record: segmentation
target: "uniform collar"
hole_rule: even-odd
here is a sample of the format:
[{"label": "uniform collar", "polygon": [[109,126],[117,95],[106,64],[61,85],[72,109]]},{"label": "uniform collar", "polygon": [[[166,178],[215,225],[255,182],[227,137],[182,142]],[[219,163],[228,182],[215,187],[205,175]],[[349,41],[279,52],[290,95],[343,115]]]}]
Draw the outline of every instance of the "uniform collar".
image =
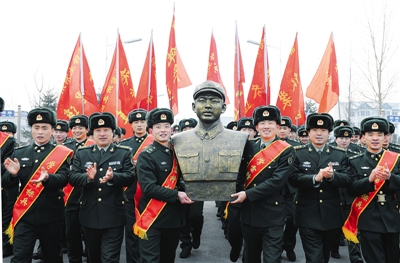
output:
[{"label": "uniform collar", "polygon": [[171,154],[171,148],[169,147],[165,147],[165,146],[161,144],[156,141],[154,141],[153,144],[154,147],[158,149],[162,152],[169,154]]},{"label": "uniform collar", "polygon": [[383,154],[385,150],[383,149],[378,153],[372,153],[367,150],[366,150],[365,154],[367,157],[376,161],[379,161]]},{"label": "uniform collar", "polygon": [[140,137],[139,137],[135,135],[133,137],[135,141],[140,143],[144,141],[146,138],[148,134],[146,132],[146,134]]},{"label": "uniform collar", "polygon": [[203,124],[200,122],[194,129],[195,132],[198,137],[203,140],[203,139],[207,139],[211,140],[221,133],[224,129],[224,127],[221,121],[219,120],[218,124],[214,127],[208,130],[208,129],[206,130]]},{"label": "uniform collar", "polygon": [[48,142],[42,145],[35,144],[37,143],[35,142],[33,143],[33,147],[36,152],[42,152],[40,151],[47,149],[51,144],[49,140]]}]

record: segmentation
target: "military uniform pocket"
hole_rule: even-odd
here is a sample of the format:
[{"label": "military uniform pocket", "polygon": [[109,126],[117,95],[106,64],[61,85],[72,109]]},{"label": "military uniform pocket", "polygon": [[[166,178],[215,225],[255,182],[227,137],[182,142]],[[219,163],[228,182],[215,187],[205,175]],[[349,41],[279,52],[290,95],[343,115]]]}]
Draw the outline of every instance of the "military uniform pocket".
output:
[{"label": "military uniform pocket", "polygon": [[198,174],[199,172],[199,152],[182,152],[178,154],[179,165],[181,169],[181,171],[185,174]]},{"label": "military uniform pocket", "polygon": [[241,152],[238,150],[229,150],[231,151],[225,150],[220,150],[218,154],[218,164],[219,172],[233,173],[237,173],[239,169],[240,162],[240,158]]}]

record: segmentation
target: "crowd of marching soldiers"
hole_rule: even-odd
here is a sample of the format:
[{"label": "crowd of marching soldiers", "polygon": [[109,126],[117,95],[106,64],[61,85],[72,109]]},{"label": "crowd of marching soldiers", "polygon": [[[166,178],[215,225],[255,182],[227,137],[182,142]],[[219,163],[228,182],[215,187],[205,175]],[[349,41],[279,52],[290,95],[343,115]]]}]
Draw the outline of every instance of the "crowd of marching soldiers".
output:
[{"label": "crowd of marching soldiers", "polygon": [[[192,249],[198,249],[204,220],[203,215],[204,201],[192,201],[184,192],[184,183],[179,180],[172,185],[165,185],[165,178],[177,176],[173,153],[169,147],[171,135],[195,128],[199,122],[192,118],[182,120],[173,127],[174,117],[169,109],[155,109],[150,112],[140,109],[131,111],[128,118],[135,136],[124,139],[125,130],[116,126],[115,117],[108,113],[96,113],[90,116],[79,115],[67,120],[57,120],[54,112],[43,107],[29,111],[28,122],[32,129],[34,144],[17,148],[13,137],[17,127],[11,122],[0,122],[1,138],[3,257],[13,255],[12,262],[30,262],[36,241],[40,239],[40,250],[33,254],[33,259],[42,259],[46,262],[62,262],[62,253],[68,253],[69,262],[82,262],[82,257],[88,257],[87,262],[119,262],[121,245],[125,236],[126,262],[152,262],[156,256],[173,259],[159,262],[173,262],[179,238],[181,242],[180,258],[189,258]],[[262,106],[255,109],[252,118],[245,117],[230,123],[224,128],[249,133],[248,146],[243,155],[244,162],[238,175],[244,178],[246,187],[238,187],[234,202],[217,201],[218,209],[217,215],[221,220],[225,235],[231,245],[230,260],[235,263],[242,254],[242,262],[280,262],[283,250],[288,261],[296,261],[295,249],[297,232],[299,233],[307,262],[328,262],[330,257],[340,258],[339,247],[347,242],[350,262],[399,262],[399,246],[400,218],[398,204],[400,193],[400,165],[398,159],[400,146],[390,141],[396,127],[384,118],[369,117],[361,121],[360,127],[352,127],[347,120],[334,120],[330,114],[314,113],[307,116],[306,125],[297,127],[274,106]],[[271,155],[271,160],[262,170],[264,178],[251,181],[250,164],[258,154]],[[272,196],[256,190],[262,186],[268,188],[268,184],[281,186]],[[143,194],[150,192],[166,201],[163,205],[154,198],[147,200]],[[184,219],[180,222],[168,219],[168,214],[181,214]],[[156,212],[145,210],[151,204]],[[162,187],[153,190],[155,181]],[[73,137],[67,138],[71,130]],[[168,192],[165,188],[176,190]]]}]

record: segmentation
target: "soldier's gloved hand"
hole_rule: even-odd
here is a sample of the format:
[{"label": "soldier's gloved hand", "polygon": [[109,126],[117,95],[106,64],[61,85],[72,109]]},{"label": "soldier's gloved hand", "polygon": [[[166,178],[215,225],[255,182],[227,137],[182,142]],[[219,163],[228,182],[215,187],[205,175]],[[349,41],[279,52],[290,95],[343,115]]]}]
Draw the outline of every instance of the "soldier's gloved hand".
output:
[{"label": "soldier's gloved hand", "polygon": [[93,179],[94,181],[94,178],[97,172],[97,165],[95,162],[93,166],[89,165],[87,169],[86,168],[88,179],[92,181]]}]

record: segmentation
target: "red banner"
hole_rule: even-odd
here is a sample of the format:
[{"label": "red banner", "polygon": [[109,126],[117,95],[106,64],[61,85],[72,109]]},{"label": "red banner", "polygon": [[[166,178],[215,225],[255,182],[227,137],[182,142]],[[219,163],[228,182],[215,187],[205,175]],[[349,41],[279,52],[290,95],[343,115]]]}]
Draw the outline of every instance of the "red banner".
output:
[{"label": "red banner", "polygon": [[293,120],[293,124],[297,125],[301,125],[305,123],[306,116],[304,110],[304,99],[301,82],[300,76],[299,65],[298,44],[297,39],[297,32],[294,44],[290,52],[287,64],[283,75],[281,84],[280,89],[277,100],[276,105],[280,110],[282,116],[288,116]]},{"label": "red banner", "polygon": [[241,53],[239,40],[237,26],[236,24],[235,44],[234,77],[234,99],[235,97],[234,106],[234,120],[237,121],[241,118],[245,116],[244,91],[243,93],[243,82],[245,82],[245,78],[243,66]]},{"label": "red banner", "polygon": [[93,81],[88,63],[85,54],[84,49],[79,37],[70,61],[64,83],[57,106],[57,118],[67,120],[74,116],[83,114],[88,116],[99,110],[99,108]]}]

